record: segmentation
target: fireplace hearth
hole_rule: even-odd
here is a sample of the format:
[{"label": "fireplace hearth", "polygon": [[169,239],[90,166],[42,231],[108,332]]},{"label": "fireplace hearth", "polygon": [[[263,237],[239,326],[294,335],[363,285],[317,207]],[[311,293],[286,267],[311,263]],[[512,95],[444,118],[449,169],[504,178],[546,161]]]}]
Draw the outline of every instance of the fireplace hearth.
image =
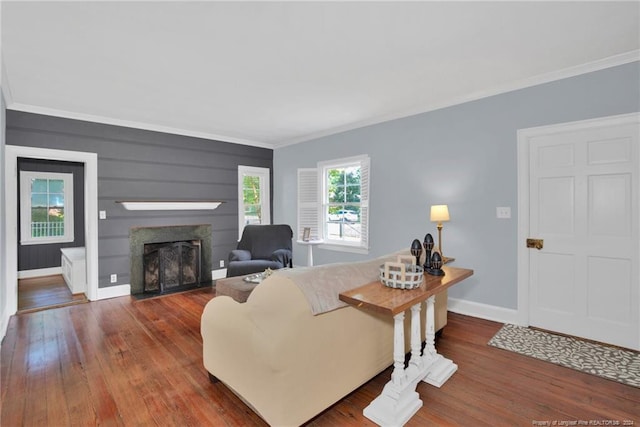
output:
[{"label": "fireplace hearth", "polygon": [[143,227],[131,227],[129,238],[130,243],[131,295],[147,296],[158,295],[203,286],[211,285],[212,227],[208,224]]}]

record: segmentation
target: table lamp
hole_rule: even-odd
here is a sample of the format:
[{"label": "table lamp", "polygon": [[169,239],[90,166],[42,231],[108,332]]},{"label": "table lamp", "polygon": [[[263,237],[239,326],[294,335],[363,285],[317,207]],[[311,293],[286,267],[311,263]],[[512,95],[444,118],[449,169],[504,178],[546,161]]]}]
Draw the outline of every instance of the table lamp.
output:
[{"label": "table lamp", "polygon": [[438,236],[438,249],[441,256],[443,256],[442,249],[442,244],[441,231],[443,227],[442,223],[450,220],[449,212],[447,205],[432,205],[430,212],[430,222],[437,222]]}]

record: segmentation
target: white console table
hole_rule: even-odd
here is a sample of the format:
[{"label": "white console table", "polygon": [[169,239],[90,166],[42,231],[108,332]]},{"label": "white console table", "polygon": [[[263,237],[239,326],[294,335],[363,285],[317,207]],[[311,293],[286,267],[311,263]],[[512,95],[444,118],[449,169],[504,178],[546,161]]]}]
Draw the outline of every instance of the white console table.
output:
[{"label": "white console table", "polygon": [[[473,270],[450,267],[443,267],[445,276],[432,276],[425,273],[423,282],[419,288],[411,290],[394,289],[386,286],[377,281],[340,294],[339,299],[356,307],[394,316],[394,368],[390,380],[385,386],[381,394],[366,407],[363,412],[366,417],[381,426],[402,426],[424,405],[415,389],[420,380],[440,388],[457,369],[457,364],[437,353],[435,346],[435,330],[434,309],[435,295],[472,275]],[[404,369],[405,352],[404,319],[407,309],[411,314],[411,334],[410,341],[411,355],[408,367]],[[421,355],[421,333],[420,316],[421,304],[426,301],[426,345]]]},{"label": "white console table", "polygon": [[76,294],[85,293],[87,289],[86,280],[86,258],[85,247],[77,247],[73,248],[61,248],[61,265],[64,279],[72,294]]}]

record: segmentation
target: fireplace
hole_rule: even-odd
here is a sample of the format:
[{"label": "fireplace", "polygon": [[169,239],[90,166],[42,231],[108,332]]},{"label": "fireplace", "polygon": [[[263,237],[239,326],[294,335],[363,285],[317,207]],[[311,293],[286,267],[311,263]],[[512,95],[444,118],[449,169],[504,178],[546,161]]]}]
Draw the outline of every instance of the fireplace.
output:
[{"label": "fireplace", "polygon": [[131,295],[147,295],[168,293],[211,284],[212,226],[204,223],[203,225],[145,227],[135,227],[130,230]]},{"label": "fireplace", "polygon": [[201,281],[200,274],[201,255],[200,250],[200,240],[196,241],[184,241],[160,243],[150,243],[144,245],[143,266],[144,270],[143,293],[162,294],[189,289],[199,286]]}]

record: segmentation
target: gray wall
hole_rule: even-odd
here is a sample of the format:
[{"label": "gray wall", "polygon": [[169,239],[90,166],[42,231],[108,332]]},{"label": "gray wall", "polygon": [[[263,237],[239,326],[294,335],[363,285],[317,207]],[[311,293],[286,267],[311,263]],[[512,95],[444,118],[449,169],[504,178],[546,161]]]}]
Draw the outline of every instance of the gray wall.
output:
[{"label": "gray wall", "polygon": [[[129,231],[131,227],[146,226],[212,224],[212,265],[217,267],[220,259],[226,260],[231,249],[235,249],[238,234],[237,179],[237,165],[243,165],[272,168],[273,151],[269,149],[102,124],[7,110],[6,123],[6,144],[98,153],[98,209],[107,211],[107,219],[99,221],[98,247],[99,251],[99,287],[110,287],[109,274],[118,274],[118,284],[128,284],[130,280],[129,255]],[[221,200],[226,202],[213,211],[128,211],[115,202],[119,200]]]},{"label": "gray wall", "polygon": [[30,245],[23,245],[19,243],[21,239],[20,208],[21,201],[20,194],[20,181],[18,178],[18,207],[16,205],[18,222],[18,271],[56,267],[61,267],[61,254],[60,249],[66,247],[80,247],[85,246],[84,230],[85,226],[84,215],[84,164],[75,162],[64,162],[39,159],[22,158],[18,160],[18,171],[29,171],[67,173],[73,173],[73,208],[74,230],[74,242]]},{"label": "gray wall", "polygon": [[[636,62],[600,71],[495,96],[439,110],[358,129],[304,143],[276,149],[274,153],[274,217],[276,222],[291,224],[296,230],[296,169],[303,167],[315,167],[317,161],[363,154],[371,156],[370,221],[370,254],[366,256],[314,248],[314,264],[342,261],[353,261],[380,255],[409,246],[414,237],[422,240],[427,231],[437,236],[436,226],[429,222],[429,206],[433,204],[449,204],[451,220],[443,228],[443,253],[456,258],[455,265],[475,269],[475,275],[449,291],[451,297],[512,309],[517,307],[517,151],[517,129],[640,111],[640,64]],[[497,206],[511,206],[512,220],[496,219]],[[295,244],[294,252],[297,264],[304,263],[307,249]]]}]

